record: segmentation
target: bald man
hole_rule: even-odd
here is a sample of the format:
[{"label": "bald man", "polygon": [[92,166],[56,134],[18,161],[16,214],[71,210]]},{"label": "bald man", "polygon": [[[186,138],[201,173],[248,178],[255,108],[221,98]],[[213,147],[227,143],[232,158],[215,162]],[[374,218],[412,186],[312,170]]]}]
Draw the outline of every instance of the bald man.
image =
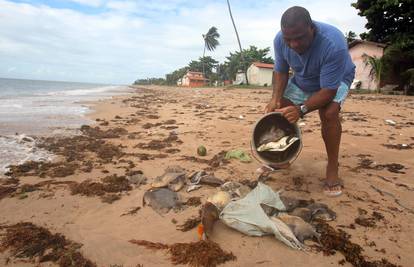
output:
[{"label": "bald man", "polygon": [[[303,118],[308,113],[318,109],[321,122],[322,137],[325,144],[328,160],[326,170],[326,178],[324,184],[324,193],[329,196],[338,196],[342,194],[343,184],[338,175],[339,164],[338,159],[342,128],[339,117],[340,110],[348,94],[349,88],[354,78],[355,68],[348,51],[348,47],[344,36],[340,30],[329,24],[313,21],[308,11],[304,7],[294,6],[285,11],[281,19],[281,31],[277,33],[274,42],[275,60],[273,76],[273,93],[272,98],[265,108],[266,112],[279,111],[291,123],[297,122],[299,118]],[[293,72],[293,76],[289,78],[289,67]]]}]

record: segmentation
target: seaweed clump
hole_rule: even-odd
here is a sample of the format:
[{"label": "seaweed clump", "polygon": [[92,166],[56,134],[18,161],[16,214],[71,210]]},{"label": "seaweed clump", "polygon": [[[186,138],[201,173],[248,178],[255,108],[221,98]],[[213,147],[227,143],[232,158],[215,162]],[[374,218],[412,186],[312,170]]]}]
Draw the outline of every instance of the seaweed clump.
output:
[{"label": "seaweed clump", "polygon": [[37,226],[29,222],[23,222],[9,226],[3,226],[0,228],[6,230],[0,241],[0,252],[10,249],[12,256],[18,258],[27,258],[32,259],[38,257],[40,262],[46,262],[50,261],[55,263],[62,267],[76,266],[83,267],[96,267],[96,264],[83,256],[79,250],[82,245],[66,239],[64,235],[58,233],[53,234],[45,228]]},{"label": "seaweed clump", "polygon": [[95,182],[91,180],[86,180],[80,183],[73,183],[70,187],[72,196],[77,194],[90,197],[95,196],[100,196],[103,202],[111,203],[121,198],[114,193],[119,193],[132,190],[129,180],[124,176],[118,176],[114,174],[101,179],[102,183],[100,182]]},{"label": "seaweed clump", "polygon": [[197,242],[185,243],[177,243],[170,245],[159,243],[152,242],[144,240],[130,240],[131,243],[151,249],[167,249],[171,256],[171,261],[174,265],[183,264],[187,264],[191,266],[198,267],[198,266],[205,267],[214,267],[225,262],[230,261],[236,260],[236,258],[231,252],[227,252],[223,251],[217,243],[208,240],[206,241],[202,240]]},{"label": "seaweed clump", "polygon": [[395,267],[399,266],[392,263],[385,259],[370,261],[362,254],[363,250],[361,246],[350,241],[351,236],[344,231],[340,229],[338,231],[325,222],[320,220],[318,220],[315,225],[317,232],[321,234],[320,238],[320,242],[321,246],[316,247],[326,255],[333,255],[338,251],[344,255],[346,261],[357,267]]}]

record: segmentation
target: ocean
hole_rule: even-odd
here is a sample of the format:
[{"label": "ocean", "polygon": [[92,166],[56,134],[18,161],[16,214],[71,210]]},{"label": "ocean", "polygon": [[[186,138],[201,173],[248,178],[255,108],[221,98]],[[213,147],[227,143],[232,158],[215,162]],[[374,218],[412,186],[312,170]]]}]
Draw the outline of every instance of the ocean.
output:
[{"label": "ocean", "polygon": [[10,79],[0,78],[0,177],[6,171],[9,164],[14,164],[23,162],[29,160],[48,160],[53,156],[46,152],[36,148],[30,136],[46,136],[71,133],[81,125],[91,123],[93,123],[84,116],[92,110],[85,102],[93,101],[110,98],[116,95],[125,94],[132,91],[128,86],[82,83],[47,81],[32,80]]}]

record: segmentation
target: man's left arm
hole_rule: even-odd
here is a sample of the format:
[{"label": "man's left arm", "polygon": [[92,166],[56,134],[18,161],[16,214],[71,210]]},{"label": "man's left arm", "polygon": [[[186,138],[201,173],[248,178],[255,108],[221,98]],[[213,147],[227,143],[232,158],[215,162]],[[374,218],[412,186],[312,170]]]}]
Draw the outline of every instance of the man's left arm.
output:
[{"label": "man's left arm", "polygon": [[346,61],[348,54],[348,50],[343,49],[332,53],[328,53],[325,58],[321,68],[320,79],[321,90],[320,90],[314,94],[306,101],[304,103],[308,110],[311,111],[322,108],[331,102],[335,97],[337,91],[341,83],[343,78],[346,65]]},{"label": "man's left arm", "polygon": [[[346,62],[346,58],[348,51],[344,50],[341,50],[334,53],[329,53],[324,60],[323,64],[321,68],[320,79],[321,89],[315,93],[303,103],[307,109],[307,113],[321,108],[327,105],[332,102],[341,83],[345,69]],[[296,122],[299,118],[301,113],[299,106],[290,106],[280,110],[285,117],[292,123]]]}]

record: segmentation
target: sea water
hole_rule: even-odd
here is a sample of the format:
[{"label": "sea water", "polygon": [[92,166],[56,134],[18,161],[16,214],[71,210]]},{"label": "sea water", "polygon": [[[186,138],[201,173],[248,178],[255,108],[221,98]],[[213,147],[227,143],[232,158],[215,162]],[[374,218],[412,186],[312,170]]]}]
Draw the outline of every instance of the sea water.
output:
[{"label": "sea water", "polygon": [[51,159],[52,155],[35,147],[35,143],[31,136],[49,136],[59,134],[67,134],[76,129],[83,124],[92,123],[84,115],[91,111],[90,107],[84,103],[109,98],[115,95],[125,94],[131,91],[127,86],[98,84],[65,82],[11,79],[0,78],[0,176],[6,171],[9,164],[15,164],[23,162],[27,160],[46,160]]}]

